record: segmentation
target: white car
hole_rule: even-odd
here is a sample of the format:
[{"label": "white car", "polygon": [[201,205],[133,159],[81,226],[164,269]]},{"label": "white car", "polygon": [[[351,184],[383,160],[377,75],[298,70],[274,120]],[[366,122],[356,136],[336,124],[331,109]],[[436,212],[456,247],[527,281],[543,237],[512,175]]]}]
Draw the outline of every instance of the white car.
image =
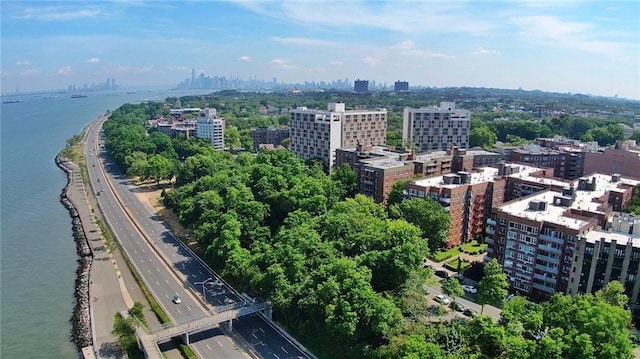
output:
[{"label": "white car", "polygon": [[472,285],[462,285],[462,287],[465,292],[473,294],[477,293],[477,288]]},{"label": "white car", "polygon": [[179,296],[177,295],[175,295],[172,300],[175,304],[180,304],[181,302],[181,300]]},{"label": "white car", "polygon": [[442,294],[439,294],[434,297],[434,299],[435,301],[441,303],[445,305],[449,305],[450,301],[446,296]]}]

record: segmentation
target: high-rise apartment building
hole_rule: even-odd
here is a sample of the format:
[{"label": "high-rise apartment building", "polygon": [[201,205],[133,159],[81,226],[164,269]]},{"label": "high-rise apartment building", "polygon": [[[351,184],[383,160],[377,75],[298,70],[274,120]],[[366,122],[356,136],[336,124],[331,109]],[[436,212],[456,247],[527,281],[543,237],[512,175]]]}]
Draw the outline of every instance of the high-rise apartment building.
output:
[{"label": "high-rise apartment building", "polygon": [[633,195],[634,189],[640,182],[618,176],[595,174],[587,178],[581,178],[568,184],[562,191],[544,190],[518,200],[507,202],[500,206],[493,206],[491,217],[486,220],[485,241],[488,245],[488,258],[496,258],[502,265],[512,287],[527,296],[542,298],[548,297],[556,292],[566,292],[570,287],[572,274],[577,251],[576,244],[580,238],[589,236],[589,232],[605,226],[613,211],[624,206]]},{"label": "high-rise apartment building", "polygon": [[224,139],[225,121],[223,118],[217,117],[217,111],[213,108],[205,108],[202,113],[201,117],[198,118],[196,124],[196,137],[208,139],[214,148],[220,150],[224,150]]},{"label": "high-rise apartment building", "polygon": [[396,92],[405,91],[409,91],[409,83],[406,81],[396,81],[394,84],[394,91]]},{"label": "high-rise apartment building", "polygon": [[367,80],[359,80],[359,79],[354,82],[354,90],[355,92],[364,93],[368,92],[369,81]]},{"label": "high-rise apartment building", "polygon": [[379,145],[386,145],[387,109],[365,110],[346,110],[344,103],[329,103],[326,111],[311,109],[304,107],[299,107],[290,111],[290,150],[304,159],[319,158],[330,170],[333,166],[335,161],[335,152],[337,148],[346,147],[354,147],[358,144]]},{"label": "high-rise apartment building", "polygon": [[417,147],[419,152],[423,152],[437,150],[446,150],[452,147],[456,147],[460,149],[466,149],[469,145],[470,121],[471,112],[467,110],[460,110],[455,108],[455,103],[451,102],[441,102],[440,107],[405,108],[403,118],[403,142],[412,144]]}]

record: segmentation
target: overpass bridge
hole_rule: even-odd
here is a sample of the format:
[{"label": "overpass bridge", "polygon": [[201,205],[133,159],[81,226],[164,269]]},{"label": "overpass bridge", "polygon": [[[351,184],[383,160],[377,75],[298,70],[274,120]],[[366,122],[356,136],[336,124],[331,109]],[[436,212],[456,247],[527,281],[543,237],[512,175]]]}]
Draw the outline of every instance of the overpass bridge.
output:
[{"label": "overpass bridge", "polygon": [[265,302],[252,303],[248,301],[237,303],[215,308],[217,313],[178,324],[169,323],[160,328],[154,330],[148,331],[139,326],[136,330],[136,333],[140,347],[147,359],[162,359],[162,354],[157,344],[177,336],[182,336],[188,346],[189,342],[189,335],[215,328],[222,323],[226,323],[226,329],[232,332],[232,320],[240,317],[258,312],[263,312],[269,320],[271,317],[271,306]]}]

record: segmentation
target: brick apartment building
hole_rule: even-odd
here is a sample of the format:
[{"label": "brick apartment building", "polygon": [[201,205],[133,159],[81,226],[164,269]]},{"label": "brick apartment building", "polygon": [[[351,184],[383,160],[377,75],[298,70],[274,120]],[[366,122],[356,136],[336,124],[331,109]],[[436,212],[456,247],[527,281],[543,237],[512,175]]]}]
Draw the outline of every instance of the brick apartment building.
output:
[{"label": "brick apartment building", "polygon": [[497,168],[486,167],[474,172],[460,171],[439,176],[412,181],[408,185],[408,197],[413,198],[430,198],[443,206],[450,214],[451,222],[447,247],[451,247],[472,240],[474,236],[483,234],[485,219],[490,212],[492,205],[498,205],[503,203],[506,179],[499,177]]},{"label": "brick apartment building", "polygon": [[624,177],[640,179],[640,147],[636,146],[635,141],[625,141],[625,142],[617,144],[616,148],[608,148],[601,152],[592,152],[586,153],[585,164],[585,173],[617,173]]},{"label": "brick apartment building", "polygon": [[577,248],[576,243],[591,231],[606,226],[607,220],[613,215],[613,211],[620,211],[633,195],[635,186],[640,182],[615,175],[594,174],[586,178],[580,178],[569,183],[560,191],[546,189],[525,197],[494,206],[490,217],[486,219],[485,240],[488,245],[488,259],[495,258],[501,263],[512,287],[527,296],[545,298],[556,292],[566,292],[569,286]]},{"label": "brick apartment building", "polygon": [[289,138],[289,128],[278,129],[272,126],[267,128],[257,128],[252,130],[251,133],[253,140],[253,152],[258,152],[262,145],[270,145],[276,147],[281,144],[284,139]]},{"label": "brick apartment building", "polygon": [[537,145],[525,145],[521,148],[510,151],[508,158],[509,162],[519,163],[523,163],[538,167],[553,168],[554,172],[553,176],[565,179],[575,179],[584,175],[585,171],[585,151],[568,147],[564,147],[556,149],[545,148]]}]

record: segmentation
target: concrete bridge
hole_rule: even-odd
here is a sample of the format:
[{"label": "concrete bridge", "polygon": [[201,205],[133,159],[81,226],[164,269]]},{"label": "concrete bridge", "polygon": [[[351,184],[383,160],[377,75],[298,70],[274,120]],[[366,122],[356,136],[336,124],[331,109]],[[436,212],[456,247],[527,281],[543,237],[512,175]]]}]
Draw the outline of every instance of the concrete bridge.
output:
[{"label": "concrete bridge", "polygon": [[162,354],[157,344],[177,336],[182,336],[186,344],[189,345],[189,335],[215,328],[222,323],[226,323],[226,329],[232,332],[232,320],[240,317],[258,312],[264,312],[268,319],[271,319],[271,307],[268,303],[262,302],[249,304],[245,303],[236,303],[221,307],[216,307],[216,313],[212,315],[177,324],[167,323],[161,328],[152,331],[148,331],[141,327],[137,327],[136,332],[140,348],[148,359],[162,359]]}]

